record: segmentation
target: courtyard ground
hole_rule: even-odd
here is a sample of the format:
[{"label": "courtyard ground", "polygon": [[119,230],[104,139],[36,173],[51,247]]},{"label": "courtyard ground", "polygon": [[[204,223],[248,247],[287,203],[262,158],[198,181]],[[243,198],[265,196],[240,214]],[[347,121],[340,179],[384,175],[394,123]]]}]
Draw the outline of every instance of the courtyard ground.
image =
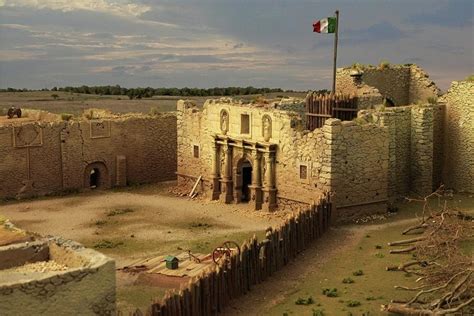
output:
[{"label": "courtyard ground", "polygon": [[[54,235],[74,240],[108,255],[115,259],[117,267],[122,267],[138,259],[162,255],[177,255],[188,250],[203,254],[210,253],[215,247],[228,240],[234,240],[240,244],[254,234],[263,237],[266,228],[277,224],[283,215],[251,212],[243,205],[228,205],[217,202],[210,202],[199,200],[191,200],[185,197],[177,197],[168,192],[175,182],[106,191],[99,191],[61,197],[49,197],[32,200],[16,201],[0,204],[0,216],[11,220],[16,226],[26,230],[44,235]],[[136,278],[117,271],[118,299],[118,307],[125,312],[135,307],[143,308],[149,304],[152,298],[160,297],[166,289],[136,283]]]}]

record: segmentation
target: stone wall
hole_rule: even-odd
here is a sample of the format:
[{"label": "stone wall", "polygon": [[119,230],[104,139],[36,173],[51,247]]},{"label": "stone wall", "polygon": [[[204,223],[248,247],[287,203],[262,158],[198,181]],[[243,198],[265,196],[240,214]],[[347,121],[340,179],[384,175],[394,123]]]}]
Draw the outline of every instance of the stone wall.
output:
[{"label": "stone wall", "polygon": [[337,207],[337,219],[347,221],[364,213],[385,212],[387,208],[388,194],[389,141],[388,140],[388,128],[374,124],[357,124],[353,122],[342,122],[336,119],[331,119],[326,121],[323,131],[327,138],[330,145],[329,154],[330,164],[331,190],[334,194],[334,202]]},{"label": "stone wall", "polygon": [[415,106],[412,108],[411,133],[411,163],[410,176],[411,192],[423,196],[430,194],[433,190],[433,155],[434,151],[433,144],[433,137],[434,111],[432,106],[427,105],[425,106]]},{"label": "stone wall", "polygon": [[133,116],[109,119],[46,123],[31,123],[19,125],[0,126],[0,156],[2,160],[0,166],[0,198],[35,196],[66,191],[87,189],[91,170],[95,169],[100,172],[100,187],[107,188],[114,186],[171,180],[175,178],[176,166],[176,116],[171,114],[163,114],[158,116]]},{"label": "stone wall", "polygon": [[446,104],[445,148],[443,176],[443,180],[448,188],[461,192],[474,192],[474,82],[470,81],[454,81],[449,89],[442,99]]},{"label": "stone wall", "polygon": [[16,272],[16,270],[0,270],[0,309],[3,315],[113,315],[115,311],[115,261],[93,250],[85,248],[76,243],[59,239],[50,239],[49,244],[49,260],[53,260],[59,264],[67,266],[67,271],[28,271]]},{"label": "stone wall", "polygon": [[379,124],[388,128],[389,147],[389,178],[388,185],[389,199],[393,201],[401,197],[407,196],[410,191],[411,145],[411,107],[396,107],[384,109],[385,111],[376,113],[380,120]]},{"label": "stone wall", "polygon": [[[280,202],[284,201],[284,205],[315,202],[324,191],[333,191],[336,205],[341,209],[341,218],[349,219],[355,215],[368,210],[382,212],[386,210],[388,195],[388,167],[389,153],[388,128],[374,124],[359,125],[354,122],[345,122],[335,119],[330,119],[323,128],[310,131],[302,130],[300,117],[294,112],[235,103],[229,100],[206,102],[202,110],[182,100],[178,104],[178,172],[181,176],[180,182],[190,184],[189,179],[196,179],[201,175],[205,181],[202,187],[209,198],[210,181],[212,165],[213,135],[220,133],[219,114],[224,110],[229,113],[229,130],[226,135],[234,139],[245,139],[250,142],[265,142],[262,136],[262,117],[267,114],[272,120],[272,135],[269,142],[276,145],[275,187]],[[240,116],[243,112],[251,116],[251,127],[249,134],[241,135]],[[193,146],[200,147],[200,159],[194,157]],[[301,173],[302,166],[305,170],[305,177]]]}]

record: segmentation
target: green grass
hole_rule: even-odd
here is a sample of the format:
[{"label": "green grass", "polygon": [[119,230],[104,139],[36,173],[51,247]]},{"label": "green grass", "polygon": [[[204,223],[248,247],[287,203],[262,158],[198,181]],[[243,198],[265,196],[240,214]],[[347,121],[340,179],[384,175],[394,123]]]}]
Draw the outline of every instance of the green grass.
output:
[{"label": "green grass", "polygon": [[152,286],[140,285],[126,285],[128,286],[118,287],[117,290],[117,309],[125,315],[128,315],[129,312],[134,312],[138,307],[142,313],[145,313],[147,308],[149,307],[155,298],[161,298],[166,293],[166,289],[156,287]]},{"label": "green grass", "polygon": [[120,209],[115,209],[108,212],[107,215],[109,217],[120,215],[121,215],[133,212],[136,210],[129,208],[118,208]]},{"label": "green grass", "polygon": [[[370,238],[363,236],[356,245],[344,253],[344,258],[350,258],[350,260],[345,260],[339,256],[332,258],[316,273],[307,275],[304,280],[297,287],[297,291],[293,291],[285,300],[268,311],[268,315],[280,315],[284,312],[294,315],[312,315],[313,311],[310,307],[295,305],[295,300],[304,295],[313,297],[316,302],[321,305],[319,309],[328,315],[347,315],[349,310],[355,315],[361,315],[368,312],[372,315],[380,315],[380,304],[385,304],[392,298],[404,299],[411,294],[395,290],[393,286],[399,284],[408,286],[414,283],[415,276],[405,277],[403,273],[386,271],[386,266],[400,263],[409,259],[410,255],[392,255],[388,253],[389,249],[376,249],[376,245],[380,245],[400,238],[402,230],[410,225],[395,223],[385,228],[374,229],[369,232]],[[341,283],[341,276],[354,273],[355,283]],[[377,252],[385,256],[381,258],[376,257]],[[337,298],[333,296],[337,292]]]}]

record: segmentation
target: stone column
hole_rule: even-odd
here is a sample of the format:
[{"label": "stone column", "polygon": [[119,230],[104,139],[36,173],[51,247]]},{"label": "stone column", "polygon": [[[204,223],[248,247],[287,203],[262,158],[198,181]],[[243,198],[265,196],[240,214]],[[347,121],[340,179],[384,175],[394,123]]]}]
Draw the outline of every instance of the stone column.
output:
[{"label": "stone column", "polygon": [[233,200],[233,196],[232,165],[232,148],[227,142],[223,144],[224,154],[224,164],[222,172],[223,172],[223,176],[221,180],[222,187],[224,195],[221,197],[225,203],[231,203]]},{"label": "stone column", "polygon": [[276,209],[277,205],[276,197],[276,193],[274,177],[274,172],[275,158],[273,152],[268,151],[264,153],[266,167],[265,178],[265,185],[263,189],[264,203],[264,209],[268,211],[272,211]]},{"label": "stone column", "polygon": [[211,162],[212,166],[211,177],[212,185],[212,189],[211,200],[218,200],[220,195],[219,168],[218,169],[219,157],[219,152],[220,148],[215,139],[213,139],[211,147],[212,153],[211,158],[212,156],[212,160]]},{"label": "stone column", "polygon": [[249,185],[251,199],[251,203],[255,203],[255,209],[258,210],[262,209],[263,195],[262,195],[261,172],[262,167],[261,164],[261,154],[254,147],[252,154],[252,183],[253,184]]}]

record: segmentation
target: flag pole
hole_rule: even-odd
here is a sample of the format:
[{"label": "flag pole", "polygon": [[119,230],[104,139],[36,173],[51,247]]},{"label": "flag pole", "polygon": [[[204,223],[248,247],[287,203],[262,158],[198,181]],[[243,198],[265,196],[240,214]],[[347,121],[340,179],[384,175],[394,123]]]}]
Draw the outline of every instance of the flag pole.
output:
[{"label": "flag pole", "polygon": [[337,55],[338,38],[338,34],[339,14],[339,10],[336,10],[335,13],[336,21],[335,32],[334,51],[334,59],[333,72],[333,76],[332,91],[335,95],[336,91],[336,75]]}]

